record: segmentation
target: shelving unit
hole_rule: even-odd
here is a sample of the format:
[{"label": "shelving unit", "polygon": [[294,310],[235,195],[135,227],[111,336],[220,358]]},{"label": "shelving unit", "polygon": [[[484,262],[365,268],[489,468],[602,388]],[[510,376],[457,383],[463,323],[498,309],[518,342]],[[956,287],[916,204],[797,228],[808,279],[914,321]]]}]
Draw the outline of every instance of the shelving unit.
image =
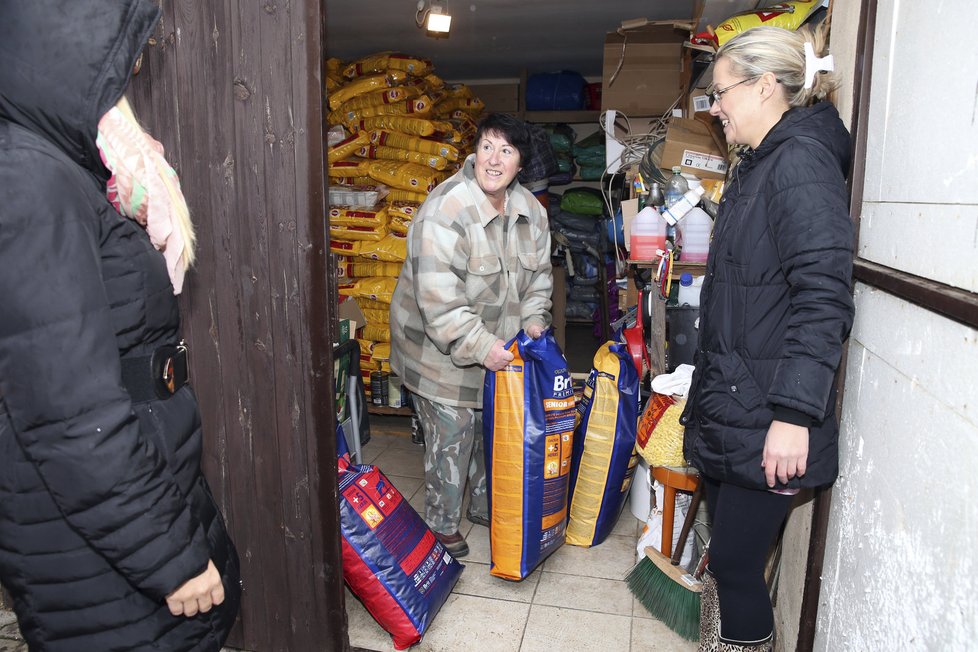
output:
[{"label": "shelving unit", "polygon": [[[672,273],[673,279],[678,279],[682,273],[688,272],[694,276],[700,276],[705,275],[706,263],[676,261],[673,265]],[[626,263],[640,269],[655,269],[658,265],[660,261],[635,260],[629,259]]]},{"label": "shelving unit", "polygon": [[387,406],[375,405],[369,402],[367,409],[368,413],[373,415],[390,416],[411,416],[412,410],[407,407],[394,408]]}]

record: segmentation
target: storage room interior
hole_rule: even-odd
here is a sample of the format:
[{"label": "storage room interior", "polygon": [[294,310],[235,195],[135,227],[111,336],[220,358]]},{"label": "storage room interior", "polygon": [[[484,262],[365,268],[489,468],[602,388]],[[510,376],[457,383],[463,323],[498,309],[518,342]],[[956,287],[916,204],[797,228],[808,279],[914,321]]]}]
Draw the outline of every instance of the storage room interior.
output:
[{"label": "storage room interior", "polygon": [[[687,469],[636,457],[598,544],[560,544],[516,581],[493,573],[495,531],[462,516],[459,530],[469,550],[437,608],[397,601],[386,589],[376,592],[381,608],[364,606],[382,574],[401,572],[405,587],[419,589],[403,568],[451,564],[420,519],[425,500],[424,450],[406,394],[389,371],[389,300],[405,252],[375,243],[406,230],[424,195],[398,186],[392,163],[425,163],[424,182],[440,181],[463,156],[475,122],[486,110],[512,113],[546,132],[557,170],[527,186],[548,209],[555,249],[554,336],[563,347],[575,401],[611,328],[620,326],[634,369],[664,371],[692,353],[697,284],[706,266],[683,256],[698,251],[683,236],[677,260],[635,259],[631,235],[658,243],[661,233],[636,230],[646,178],[667,182],[677,146],[701,167],[679,169],[709,228],[723,165],[737,162],[702,111],[711,77],[710,46],[690,40],[738,14],[773,8],[774,0],[492,0],[392,0],[276,2],[159,2],[162,11],[126,93],[133,110],[179,176],[197,231],[197,261],[180,298],[181,334],[192,353],[190,375],[203,427],[202,468],[240,554],[242,602],[225,650],[506,650],[697,650],[686,612],[653,616],[648,593],[625,580],[658,549],[682,553],[677,566],[695,578],[709,529],[693,500]],[[978,493],[978,374],[973,363],[978,336],[978,189],[974,162],[975,100],[978,43],[932,37],[972,9],[968,2],[894,3],[790,0],[766,18],[803,8],[800,17],[831,24],[830,49],[841,84],[833,101],[852,138],[849,215],[856,227],[852,282],[856,316],[838,371],[839,475],[834,484],[798,494],[765,572],[775,620],[775,651],[972,649],[978,631],[974,509],[967,497]],[[352,507],[351,476],[374,483],[368,506],[400,509],[395,524],[414,517],[414,536],[363,534],[369,547],[412,550],[382,568],[351,554],[352,525],[383,525]],[[359,99],[357,64],[388,51],[376,91],[398,83],[403,95],[350,130],[330,99]],[[0,590],[0,650],[26,650],[8,593]],[[396,143],[343,142],[353,131],[388,132]],[[430,14],[452,17],[449,35],[429,34],[423,23]],[[371,476],[352,475],[336,451],[349,448]],[[356,239],[338,232],[362,219],[369,227]],[[423,79],[403,69],[415,60],[430,65]],[[663,431],[661,440],[675,443],[683,434]],[[394,502],[379,490],[380,471]]]},{"label": "storage room interior", "polygon": [[[427,66],[420,77],[431,74],[419,97],[432,105],[405,103],[417,112],[408,117],[441,121],[464,133],[481,115],[494,110],[518,115],[527,122],[546,128],[561,168],[542,181],[525,183],[548,209],[555,238],[554,332],[579,387],[591,369],[593,356],[614,334],[643,338],[651,352],[644,369],[658,374],[692,361],[696,299],[678,300],[680,291],[692,292],[702,279],[706,259],[693,256],[693,244],[673,260],[632,260],[626,235],[652,181],[669,183],[674,147],[700,147],[704,162],[699,168],[683,167],[687,188],[703,189],[704,209],[718,198],[727,150],[717,129],[711,129],[705,90],[710,80],[711,46],[689,40],[734,14],[763,5],[754,1],[662,0],[654,3],[509,0],[491,3],[385,0],[359,3],[325,2],[330,161],[362,171],[349,173],[330,170],[331,250],[337,256],[340,339],[350,338],[347,350],[358,351],[365,407],[355,416],[344,406],[349,445],[362,463],[378,466],[419,513],[424,513],[423,437],[404,391],[389,368],[390,330],[383,313],[396,280],[369,277],[371,273],[397,275],[397,256],[388,257],[381,243],[349,236],[343,203],[361,204],[387,200],[390,231],[403,236],[423,195],[392,187],[374,193],[379,178],[353,178],[362,172],[364,160],[382,159],[376,138],[354,143],[358,129],[397,129],[397,122],[370,122],[370,117],[390,114],[369,109],[366,117],[344,114],[343,103],[357,96],[352,85],[372,74],[382,77],[385,61],[369,57],[393,52],[405,58],[397,66]],[[456,650],[477,639],[480,648],[501,650],[696,650],[696,645],[656,619],[628,589],[625,577],[652,538],[660,548],[661,519],[650,535],[648,509],[667,494],[657,493],[645,460],[638,467],[612,534],[602,544],[589,548],[564,545],[519,583],[491,577],[489,529],[462,518],[460,529],[471,551],[462,561],[468,567],[421,642],[420,650]],[[348,635],[353,646],[379,651],[393,649],[390,636],[347,588]],[[423,24],[430,12],[452,16],[448,35],[429,32]],[[689,502],[689,491],[680,491],[670,534],[678,535]],[[697,555],[704,537],[699,516],[682,563]],[[825,19],[827,3],[804,9],[811,24]],[[582,204],[567,203],[570,190],[587,188]],[[455,137],[460,159],[470,150]],[[669,301],[651,301],[649,292],[669,296]]]}]

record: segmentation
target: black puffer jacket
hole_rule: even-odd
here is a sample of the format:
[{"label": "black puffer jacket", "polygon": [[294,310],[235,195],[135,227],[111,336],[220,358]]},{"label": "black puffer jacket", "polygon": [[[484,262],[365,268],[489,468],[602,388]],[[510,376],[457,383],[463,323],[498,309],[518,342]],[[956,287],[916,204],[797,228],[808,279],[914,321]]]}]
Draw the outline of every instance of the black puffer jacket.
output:
[{"label": "black puffer jacket", "polygon": [[[79,652],[150,650],[219,650],[235,618],[240,596],[237,556],[199,467],[202,437],[196,399],[188,385],[167,400],[135,401],[121,379],[122,359],[143,356],[180,338],[178,310],[163,260],[140,226],[116,213],[104,196],[107,173],[98,156],[95,140],[97,121],[122,95],[137,57],[158,20],[159,8],[148,0],[35,0],[0,3],[0,328],[0,577],[13,598],[21,629],[32,650]],[[196,618],[172,617],[163,599],[181,584],[204,570],[210,557],[224,576],[226,603]]]},{"label": "black puffer jacket", "polygon": [[852,323],[854,308],[850,293],[854,231],[848,215],[845,175],[849,167],[850,139],[832,104],[820,103],[811,107],[790,109],[759,145],[734,171],[717,216],[701,298],[699,345],[690,397],[681,421],[686,425],[685,448],[687,459],[709,477],[751,488],[766,488],[761,459],[767,431],[774,418],[810,426],[808,469],[803,477],[790,480],[787,487],[819,486],[831,483],[837,476],[838,433],[834,413],[833,379]]}]

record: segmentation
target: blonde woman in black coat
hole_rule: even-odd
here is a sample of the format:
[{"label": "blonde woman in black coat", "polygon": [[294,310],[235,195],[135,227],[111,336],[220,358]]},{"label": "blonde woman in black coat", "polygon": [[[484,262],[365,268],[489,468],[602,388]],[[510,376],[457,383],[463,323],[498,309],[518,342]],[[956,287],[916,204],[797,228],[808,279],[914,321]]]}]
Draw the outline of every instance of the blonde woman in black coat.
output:
[{"label": "blonde woman in black coat", "polygon": [[741,162],[733,171],[719,208],[701,298],[700,340],[690,398],[683,415],[687,459],[701,471],[713,526],[702,604],[701,650],[773,650],[773,614],[763,574],[766,553],[782,525],[795,493],[801,488],[831,484],[837,475],[838,433],[834,411],[834,378],[855,312],[850,293],[853,238],[845,180],[849,168],[850,136],[826,96],[831,87],[830,60],[822,57],[823,41],[811,33],[764,27],[749,30],[725,43],[717,53],[714,65],[711,113],[721,122],[728,143],[744,145]]},{"label": "blonde woman in black coat", "polygon": [[179,187],[158,146],[138,126],[122,97],[140,54],[159,18],[159,6],[148,0],[34,0],[0,3],[0,347],[0,578],[12,597],[21,630],[32,651],[72,652],[220,650],[236,617],[240,594],[237,556],[200,468],[201,434],[196,399],[188,384],[175,295],[193,253],[193,233]]}]

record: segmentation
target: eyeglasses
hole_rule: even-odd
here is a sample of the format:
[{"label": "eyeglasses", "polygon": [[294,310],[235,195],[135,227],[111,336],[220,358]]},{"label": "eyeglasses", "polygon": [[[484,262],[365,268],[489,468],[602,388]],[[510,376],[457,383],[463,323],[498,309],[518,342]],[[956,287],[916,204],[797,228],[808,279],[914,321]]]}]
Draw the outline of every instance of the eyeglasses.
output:
[{"label": "eyeglasses", "polygon": [[757,79],[760,75],[754,75],[756,76],[749,77],[733,84],[727,86],[721,89],[711,89],[712,87],[707,89],[707,93],[710,100],[710,105],[720,102],[723,95],[724,94],[739,85]]}]

